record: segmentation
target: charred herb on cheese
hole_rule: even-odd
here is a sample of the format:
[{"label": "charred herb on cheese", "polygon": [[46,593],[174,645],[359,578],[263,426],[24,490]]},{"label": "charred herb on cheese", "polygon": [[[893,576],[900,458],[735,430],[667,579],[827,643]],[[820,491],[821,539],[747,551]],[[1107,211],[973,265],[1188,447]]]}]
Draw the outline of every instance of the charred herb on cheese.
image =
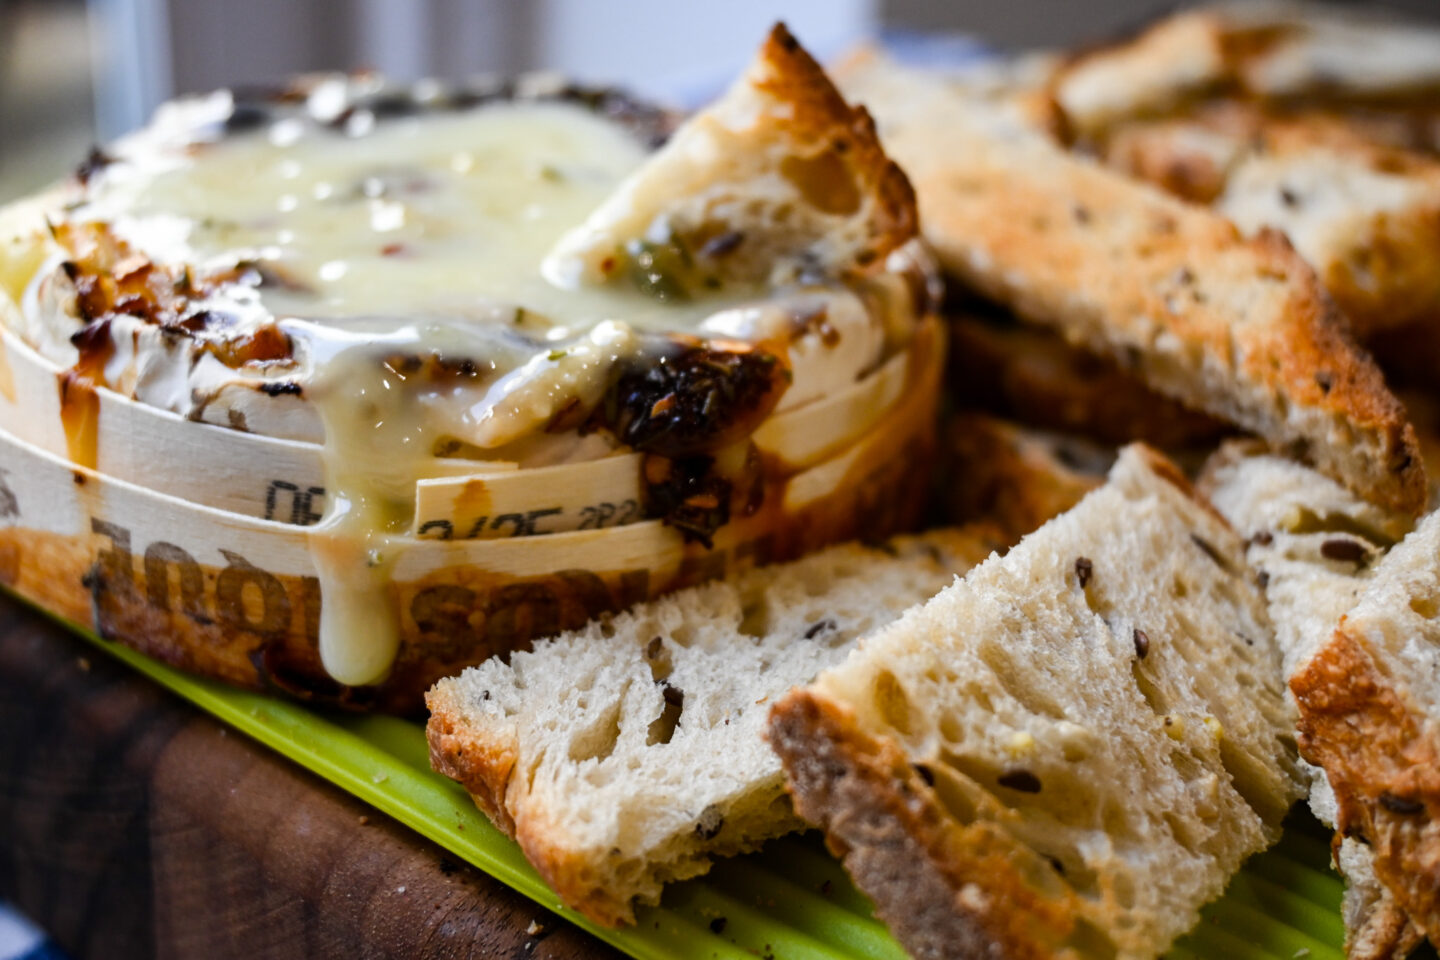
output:
[{"label": "charred herb on cheese", "polygon": [[691,539],[710,544],[714,531],[727,522],[736,507],[748,513],[756,509],[763,494],[758,457],[752,449],[747,456],[727,458],[728,469],[719,469],[717,454],[748,437],[773,410],[789,380],[788,370],[777,356],[745,346],[726,349],[688,338],[681,342],[670,341],[659,353],[649,351],[620,366],[591,422],[591,427],[609,429],[619,441],[648,455],[644,466],[643,485],[646,515],[661,518]]},{"label": "charred herb on cheese", "polygon": [[59,224],[53,228],[54,237],[72,256],[60,266],[75,290],[77,309],[86,326],[72,338],[79,348],[103,331],[108,335],[109,321],[124,315],[158,327],[164,336],[194,339],[226,366],[263,365],[287,361],[293,353],[289,337],[271,322],[238,336],[234,335],[235,318],[204,306],[205,299],[225,284],[257,285],[265,279],[254,263],[244,261],[227,270],[198,277],[189,266],[156,264],[99,223]]}]

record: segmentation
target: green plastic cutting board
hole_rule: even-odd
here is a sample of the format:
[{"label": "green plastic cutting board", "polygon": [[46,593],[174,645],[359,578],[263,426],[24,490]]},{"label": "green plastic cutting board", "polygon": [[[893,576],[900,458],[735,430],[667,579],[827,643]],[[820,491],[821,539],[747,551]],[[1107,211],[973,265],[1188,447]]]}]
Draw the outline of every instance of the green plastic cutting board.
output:
[{"label": "green plastic cutting board", "polygon": [[[641,960],[769,957],[778,960],[835,960],[839,958],[905,958],[904,954],[815,834],[773,840],[759,853],[718,863],[709,875],[669,887],[659,908],[640,909],[636,926],[616,931],[600,927],[564,907],[523,857],[517,846],[488,823],[457,784],[431,771],[422,725],[393,718],[332,713],[194,678],[68,624],[103,649],[208,712],[397,819],[458,856],[624,952]],[[1171,957],[1222,960],[1342,960],[1343,929],[1339,911],[1342,883],[1330,867],[1325,830],[1311,818],[1296,815],[1278,846],[1250,860],[1221,899],[1207,908],[1199,926],[1171,950]]]}]

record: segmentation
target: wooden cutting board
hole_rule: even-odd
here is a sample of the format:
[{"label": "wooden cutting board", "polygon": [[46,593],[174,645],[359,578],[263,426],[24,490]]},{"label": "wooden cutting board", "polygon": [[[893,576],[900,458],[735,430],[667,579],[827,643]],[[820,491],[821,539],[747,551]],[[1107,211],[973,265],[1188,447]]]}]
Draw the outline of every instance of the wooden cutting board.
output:
[{"label": "wooden cutting board", "polygon": [[78,960],[86,958],[431,958],[613,958],[620,954],[365,804],[224,726],[10,598],[0,595],[0,896],[14,902]]}]

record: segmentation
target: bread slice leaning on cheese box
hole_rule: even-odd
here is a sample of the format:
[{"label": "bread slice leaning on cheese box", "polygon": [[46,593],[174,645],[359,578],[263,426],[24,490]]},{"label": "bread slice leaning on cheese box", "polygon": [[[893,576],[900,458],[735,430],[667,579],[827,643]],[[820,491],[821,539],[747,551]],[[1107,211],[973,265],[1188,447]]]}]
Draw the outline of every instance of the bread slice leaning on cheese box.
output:
[{"label": "bread slice leaning on cheese box", "polygon": [[861,638],[946,586],[1005,542],[999,530],[976,525],[899,538],[878,546],[840,545],[789,564],[757,570],[680,592],[538,643],[533,651],[491,660],[437,685],[427,697],[431,713],[427,731],[434,768],[463,784],[489,819],[519,843],[526,856],[566,904],[606,926],[633,922],[635,904],[657,902],[663,884],[704,873],[714,858],[755,849],[768,839],[802,828],[784,793],[779,761],[764,742],[763,727],[772,701],[845,657]]},{"label": "bread slice leaning on cheese box", "polygon": [[1123,450],[1105,485],[1013,547],[864,641],[853,655],[774,707],[769,729],[801,817],[826,831],[828,843],[914,958],[1156,957],[1195,923],[1200,906],[1219,895],[1244,858],[1278,839],[1281,820],[1301,790],[1278,657],[1262,594],[1245,564],[1242,541],[1166,459],[1137,444]]},{"label": "bread slice leaning on cheese box", "polygon": [[0,215],[0,430],[15,510],[0,526],[0,581],[114,640],[228,682],[360,707],[414,712],[435,679],[599,614],[758,562],[781,561],[858,535],[886,536],[918,521],[932,448],[945,336],[934,313],[937,275],[918,239],[909,183],[878,146],[867,114],[845,103],[814,60],[779,26],[731,91],[686,122],[620,94],[541,77],[395,88],[370,75],[304,78],[272,95],[219,93],[169,104],[149,127],[97,153],[72,182]]},{"label": "bread slice leaning on cheese box", "polygon": [[924,232],[945,269],[967,286],[1031,323],[1056,329],[1069,341],[1122,364],[1160,392],[1256,434],[1277,449],[1305,459],[1361,496],[1388,508],[1417,514],[1427,498],[1424,473],[1412,428],[1372,359],[1354,344],[1346,322],[1311,270],[1279,232],[1264,230],[1249,239],[1220,214],[1182,202],[1065,149],[1037,122],[1032,103],[1011,91],[978,90],[934,74],[905,69],[864,53],[838,69],[843,89],[871,105],[887,150],[903,165],[916,188]]}]

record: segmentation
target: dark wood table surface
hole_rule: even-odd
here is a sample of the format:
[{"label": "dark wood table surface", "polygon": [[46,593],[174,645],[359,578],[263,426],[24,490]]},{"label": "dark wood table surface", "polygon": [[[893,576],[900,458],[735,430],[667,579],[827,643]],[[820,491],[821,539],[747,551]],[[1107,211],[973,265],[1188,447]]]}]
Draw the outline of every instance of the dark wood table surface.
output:
[{"label": "dark wood table surface", "polygon": [[611,958],[620,954],[365,804],[227,727],[48,620],[0,593],[0,891],[78,960],[89,958],[406,958]]}]

